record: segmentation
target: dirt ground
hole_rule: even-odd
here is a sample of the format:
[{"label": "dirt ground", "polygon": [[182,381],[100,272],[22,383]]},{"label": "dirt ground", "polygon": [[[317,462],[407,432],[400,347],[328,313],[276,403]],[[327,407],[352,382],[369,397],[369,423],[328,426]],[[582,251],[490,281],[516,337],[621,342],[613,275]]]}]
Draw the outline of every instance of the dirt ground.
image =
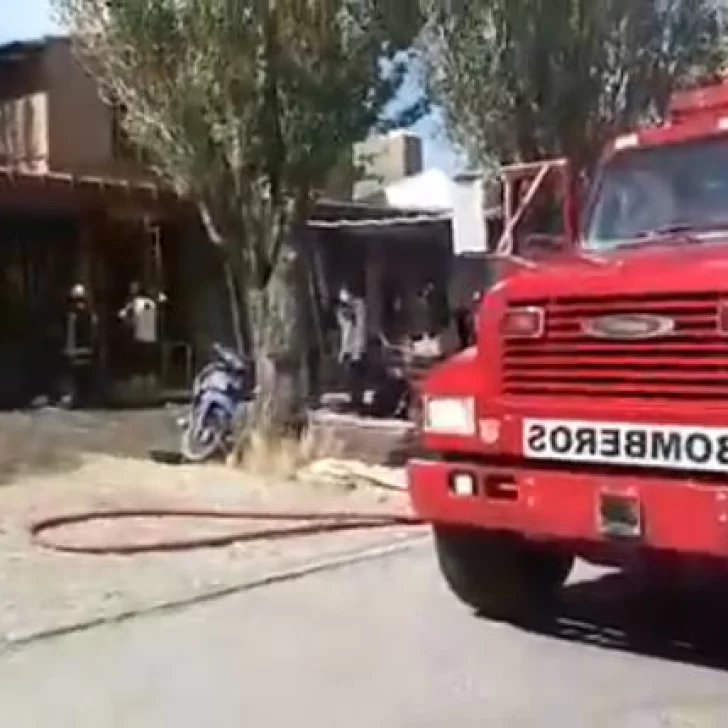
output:
[{"label": "dirt ground", "polygon": [[0,414],[0,485],[12,482],[19,476],[42,473],[71,473],[82,465],[85,455],[100,454],[146,459],[151,448],[175,448],[177,437],[175,422],[183,410],[177,406],[160,409],[105,411],[69,411],[52,408]]},{"label": "dirt ground", "polygon": [[[176,409],[129,412],[67,412],[51,410],[0,415],[0,627],[0,640],[12,641],[78,624],[148,609],[241,584],[274,571],[331,556],[411,537],[414,529],[402,527],[309,536],[174,553],[125,556],[96,556],[65,554],[42,549],[32,544],[27,527],[37,518],[83,510],[121,507],[348,510],[407,512],[405,494],[372,487],[307,482],[271,483],[224,466],[159,465],[148,458],[149,449],[174,446]],[[214,534],[240,529],[242,524],[207,520],[174,519],[161,521],[100,522],[63,531],[62,537],[92,543]]]}]

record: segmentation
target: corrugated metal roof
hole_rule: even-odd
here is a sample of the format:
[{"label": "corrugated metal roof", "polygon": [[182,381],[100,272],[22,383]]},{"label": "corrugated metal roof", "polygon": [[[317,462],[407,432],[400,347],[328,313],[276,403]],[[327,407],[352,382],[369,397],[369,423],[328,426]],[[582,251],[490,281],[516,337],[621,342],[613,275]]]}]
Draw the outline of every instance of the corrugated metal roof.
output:
[{"label": "corrugated metal roof", "polygon": [[0,44],[0,62],[16,62],[33,55],[40,53],[46,49],[49,44],[57,42],[70,42],[70,37],[61,35],[48,35],[43,37],[28,39],[11,41],[4,44]]},{"label": "corrugated metal roof", "polygon": [[[104,195],[108,194],[149,201],[166,200],[172,203],[176,197],[170,189],[151,180],[124,179],[110,176],[78,175],[53,171],[43,172],[22,171],[12,167],[0,166],[0,203],[2,199],[2,184],[16,192],[26,191],[33,194],[56,191],[72,195],[76,192]],[[443,216],[441,212],[399,209],[354,202],[327,200],[319,200],[309,221],[311,227],[326,229],[337,229],[354,228],[359,230],[409,225],[419,225],[447,221],[450,215]]]},{"label": "corrugated metal roof", "polygon": [[317,203],[309,222],[312,227],[342,228],[347,227],[380,227],[392,225],[422,224],[446,221],[450,219],[450,214],[441,210],[431,210],[400,208],[361,202],[320,199]]},{"label": "corrugated metal roof", "polygon": [[53,183],[70,187],[79,186],[103,188],[145,190],[151,194],[158,195],[162,189],[152,181],[140,180],[131,180],[112,177],[89,175],[79,175],[52,171],[40,172],[23,171],[10,166],[0,166],[0,179],[17,184],[36,184]]}]

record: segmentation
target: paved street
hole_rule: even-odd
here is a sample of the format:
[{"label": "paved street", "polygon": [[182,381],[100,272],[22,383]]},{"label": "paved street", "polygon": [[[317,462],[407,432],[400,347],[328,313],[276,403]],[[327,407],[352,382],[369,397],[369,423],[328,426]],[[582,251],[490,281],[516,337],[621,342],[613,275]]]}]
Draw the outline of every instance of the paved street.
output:
[{"label": "paved street", "polygon": [[[176,613],[140,619],[30,646],[0,658],[0,712],[3,724],[17,728],[33,726],[114,727],[238,728],[245,726],[320,728],[528,726],[651,728],[711,728],[728,725],[728,673],[704,665],[728,662],[717,638],[725,623],[722,618],[681,625],[681,620],[666,620],[652,640],[643,635],[640,648],[614,649],[623,641],[624,605],[612,595],[610,581],[572,586],[557,626],[545,626],[540,634],[477,619],[452,599],[441,583],[428,546],[409,553],[254,591]],[[581,578],[599,576],[582,569]],[[662,656],[647,657],[646,650]]]}]

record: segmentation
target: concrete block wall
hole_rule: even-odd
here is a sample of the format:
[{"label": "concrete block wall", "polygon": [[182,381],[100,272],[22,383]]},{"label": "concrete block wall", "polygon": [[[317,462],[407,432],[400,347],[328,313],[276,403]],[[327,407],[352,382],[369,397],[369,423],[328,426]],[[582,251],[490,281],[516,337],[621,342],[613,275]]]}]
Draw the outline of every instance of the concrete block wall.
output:
[{"label": "concrete block wall", "polygon": [[363,176],[354,186],[354,199],[362,199],[373,195],[386,185],[421,172],[423,167],[423,159],[422,140],[416,135],[402,130],[383,135],[374,135],[355,146],[354,153],[355,165],[361,169]]}]

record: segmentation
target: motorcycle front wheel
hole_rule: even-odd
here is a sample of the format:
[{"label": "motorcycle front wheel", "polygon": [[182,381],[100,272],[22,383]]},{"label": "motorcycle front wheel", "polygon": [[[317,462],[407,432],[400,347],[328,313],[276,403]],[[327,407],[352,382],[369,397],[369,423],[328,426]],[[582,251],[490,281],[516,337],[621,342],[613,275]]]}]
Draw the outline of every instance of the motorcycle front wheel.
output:
[{"label": "motorcycle front wheel", "polygon": [[224,441],[223,430],[218,427],[197,427],[195,422],[191,422],[182,430],[180,448],[185,460],[192,463],[201,463],[211,459],[224,451]]}]

